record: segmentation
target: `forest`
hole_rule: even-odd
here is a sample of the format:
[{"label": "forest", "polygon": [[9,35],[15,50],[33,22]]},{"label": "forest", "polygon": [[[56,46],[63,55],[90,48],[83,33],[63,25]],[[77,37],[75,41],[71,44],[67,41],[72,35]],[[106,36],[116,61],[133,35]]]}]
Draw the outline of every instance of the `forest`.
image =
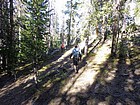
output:
[{"label": "forest", "polygon": [[[0,0],[0,104],[3,105],[140,105],[140,0]],[[82,53],[82,57],[78,64],[78,74],[73,69],[73,60],[70,56],[75,46],[79,47]]]}]

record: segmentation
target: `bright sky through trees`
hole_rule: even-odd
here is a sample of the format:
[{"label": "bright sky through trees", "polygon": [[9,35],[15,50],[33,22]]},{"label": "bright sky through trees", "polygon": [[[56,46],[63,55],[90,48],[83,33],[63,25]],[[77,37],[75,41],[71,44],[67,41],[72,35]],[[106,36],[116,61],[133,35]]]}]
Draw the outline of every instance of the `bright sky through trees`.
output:
[{"label": "bright sky through trees", "polygon": [[56,0],[55,4],[56,12],[58,17],[58,21],[60,26],[58,27],[61,29],[63,22],[64,15],[62,11],[65,10],[65,5],[67,1],[68,0]]},{"label": "bright sky through trees", "polygon": [[66,0],[56,0],[55,7],[58,14],[59,19],[62,18],[63,18],[62,10],[64,10],[66,2],[68,1]]}]

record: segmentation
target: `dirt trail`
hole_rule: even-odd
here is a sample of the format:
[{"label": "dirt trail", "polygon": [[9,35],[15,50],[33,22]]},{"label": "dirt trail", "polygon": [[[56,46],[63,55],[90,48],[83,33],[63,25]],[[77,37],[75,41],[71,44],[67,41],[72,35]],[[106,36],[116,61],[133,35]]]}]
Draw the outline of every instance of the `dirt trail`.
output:
[{"label": "dirt trail", "polygon": [[[13,78],[8,79],[4,80],[4,78],[10,78],[8,77],[4,77],[1,81],[6,85],[1,86],[2,88],[0,90],[0,103],[3,105],[21,105],[30,104],[37,103],[39,102],[35,102],[36,98],[36,96],[39,97],[35,94],[38,94],[41,92],[38,93],[38,89],[37,91],[33,80],[34,75],[32,73],[30,74],[25,76],[21,76],[21,77],[17,79],[19,80],[14,81]],[[51,67],[49,68],[45,67],[43,68],[44,72],[42,72],[42,74],[40,76],[44,74],[45,75],[49,72],[47,71],[52,71],[53,69],[57,69],[59,66],[64,65],[66,64],[66,68],[67,66],[69,71],[70,70],[72,69],[68,67],[72,64],[72,60],[69,59],[69,54],[71,53],[72,49],[71,49],[69,50],[63,54],[60,58],[56,60],[51,63]],[[44,81],[43,80],[41,81],[46,82],[47,81],[49,77],[47,79],[46,76]],[[52,76],[49,78],[53,78],[53,74]],[[59,56],[61,55],[56,55]],[[5,81],[6,83],[3,82]],[[41,101],[40,103],[42,103]],[[60,76],[61,78],[61,75]]]},{"label": "dirt trail", "polygon": [[[92,84],[93,84],[95,78],[98,73],[100,68],[100,64],[104,63],[106,60],[108,56],[109,58],[110,50],[109,45],[112,43],[108,42],[98,49],[99,50],[95,52],[96,54],[95,56],[90,58],[87,62],[87,65],[85,66],[80,69],[79,68],[79,73],[72,78],[67,85],[63,88],[62,93],[65,93],[63,92],[68,91],[68,94],[71,94],[79,92],[82,90],[84,92],[86,91],[87,87],[88,87]],[[73,87],[72,85],[71,89],[69,88],[72,84],[74,81]],[[76,79],[77,77],[77,81]]]},{"label": "dirt trail", "polygon": [[[110,47],[111,43],[112,42],[108,41],[101,46],[97,48],[93,52],[97,54],[93,56],[89,56],[86,60],[86,62],[86,64],[79,69],[79,73],[78,74],[72,73],[72,74],[68,76],[68,81],[66,81],[60,88],[59,85],[55,85],[56,87],[53,93],[52,91],[52,90],[46,92],[46,93],[51,91],[52,93],[48,95],[52,97],[50,99],[48,98],[40,98],[40,99],[36,101],[36,105],[38,105],[40,101],[44,99],[45,100],[41,103],[44,105],[96,105],[139,105],[140,103],[140,97],[139,78],[139,74],[136,74],[136,70],[138,70],[139,69],[138,64],[134,65],[139,59],[138,55],[134,55],[137,57],[134,57],[134,56],[131,50],[130,53],[126,52],[126,54],[125,51],[131,49],[128,45],[129,42],[125,42],[125,40],[122,40],[122,46],[120,46],[120,48],[119,53],[124,52],[125,53],[124,54],[125,55],[121,55],[116,59],[111,59],[109,55],[110,55]],[[133,46],[130,47],[132,47],[137,46],[132,40]],[[124,51],[121,51],[122,47]],[[138,66],[136,69],[134,66]],[[132,60],[135,58],[137,58],[138,59]],[[85,62],[81,62],[81,64]],[[132,58],[128,57],[131,56]],[[43,97],[44,95],[40,96]]]},{"label": "dirt trail", "polygon": [[[65,95],[65,99],[67,96],[67,99],[65,100],[69,101],[69,104],[73,104],[75,103],[73,99],[76,99],[76,98],[77,93],[84,94],[86,93],[88,88],[91,87],[91,86],[94,82],[96,77],[99,72],[100,68],[100,65],[104,63],[108,58],[110,53],[110,49],[111,41],[107,41],[106,43],[93,53],[97,53],[96,54],[94,57],[90,57],[90,58],[87,62],[87,63],[84,67],[80,68],[78,74],[76,74],[72,75],[68,82],[67,83],[67,84],[62,87],[58,95],[56,96],[59,96],[59,94],[64,95]],[[50,105],[59,105],[63,103],[64,104],[62,101],[63,100],[62,98],[64,97],[57,97],[53,99],[49,104]],[[72,101],[71,99],[71,96],[76,96],[74,97],[72,97]]]},{"label": "dirt trail", "polygon": [[[139,42],[135,42],[138,37],[133,37],[134,40],[130,40],[132,46],[128,46],[124,40],[122,48],[129,50],[125,55],[114,60],[110,59],[110,49],[111,41],[107,40],[104,44],[98,43],[95,49],[96,43],[91,43],[90,48],[91,56],[89,53],[88,57],[84,57],[79,66],[79,72],[76,74],[72,68],[72,61],[69,57],[71,50],[66,52],[58,59],[52,63],[50,68],[44,67],[42,74],[40,76],[39,88],[38,91],[33,83],[33,75],[28,75],[20,78],[16,81],[10,82],[12,83],[7,84],[0,89],[0,104],[3,105],[140,105],[140,92],[139,73],[135,73],[140,69],[138,62],[139,60],[139,51],[136,49],[139,49]],[[62,64],[64,68],[59,68]],[[120,48],[119,54],[121,50]]]}]

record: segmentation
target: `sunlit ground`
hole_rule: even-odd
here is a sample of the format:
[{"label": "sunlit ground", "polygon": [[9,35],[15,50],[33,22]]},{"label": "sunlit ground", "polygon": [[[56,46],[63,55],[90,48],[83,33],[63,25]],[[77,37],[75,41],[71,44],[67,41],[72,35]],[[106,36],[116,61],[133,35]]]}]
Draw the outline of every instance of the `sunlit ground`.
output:
[{"label": "sunlit ground", "polygon": [[[30,75],[28,75],[24,77],[19,79],[15,82],[13,82],[13,83],[9,85],[5,85],[0,91],[0,97],[4,96],[7,92],[9,92],[14,89],[18,87],[23,84],[24,84],[33,79],[33,75],[28,76]],[[31,86],[33,84],[31,83],[27,85],[24,87],[24,89]]]},{"label": "sunlit ground", "polygon": [[[46,71],[46,69],[47,69],[52,65],[62,61],[68,56],[70,55],[73,49],[72,47],[71,49],[65,52],[58,60],[54,61],[50,64],[46,65],[39,70],[38,70],[40,73]],[[83,41],[78,45],[80,48],[81,49],[83,49],[85,45],[85,40]],[[89,44],[91,44],[94,40],[96,37],[96,35],[92,36],[90,36]],[[67,62],[63,62],[63,66],[65,63]],[[84,57],[84,56],[83,55],[83,57]]]},{"label": "sunlit ground", "polygon": [[[46,69],[47,69],[53,65],[62,61],[69,55],[70,55],[71,51],[72,53],[72,47],[71,49],[64,53],[58,60],[54,61],[50,64],[46,65],[39,70],[38,70],[40,73],[46,71]],[[63,62],[63,66],[65,63],[67,62]]]},{"label": "sunlit ground", "polygon": [[[79,73],[74,75],[69,81],[60,91],[61,94],[65,94],[69,96],[70,95],[76,95],[78,93],[85,93],[90,86],[94,83],[96,77],[100,70],[100,65],[104,63],[108,58],[110,54],[110,50],[109,45],[111,45],[111,41],[108,41],[108,42],[98,49],[96,53],[95,57],[91,57],[87,62],[87,65],[86,66],[81,68],[79,71]],[[57,98],[51,101],[50,104],[51,105],[51,104],[55,104],[59,104],[60,97],[58,98]],[[70,100],[69,98],[68,100]],[[56,103],[57,100],[57,103]]]},{"label": "sunlit ground", "polygon": [[[27,82],[28,81],[32,80],[34,77],[33,73],[32,75],[28,75],[25,77],[19,79],[15,82],[7,86],[3,87],[0,91],[0,95],[1,97],[7,93],[9,91]],[[62,61],[68,56],[69,56],[72,51],[73,48],[71,48],[71,49],[65,52],[58,60],[54,61],[50,64],[47,65],[43,67],[39,70],[37,70],[41,73],[45,71],[46,71],[46,69],[50,68],[52,65]],[[85,41],[84,41],[80,43],[79,46],[81,49],[85,46]],[[26,67],[32,65],[30,64],[32,63],[28,64],[24,66],[23,66],[20,68],[17,69],[21,69],[21,70]],[[93,40],[97,37],[93,36],[92,37],[91,36],[92,40],[90,40],[89,44],[93,42]],[[23,88],[26,88],[32,85],[33,84],[28,84],[28,85]],[[63,65],[66,63],[68,62],[63,62]],[[51,84],[48,85],[51,86]],[[83,67],[82,69],[84,69]]]},{"label": "sunlit ground", "polygon": [[[62,99],[63,98],[62,95],[66,95],[66,100],[73,102],[73,100],[77,101],[76,100],[75,96],[80,94],[81,93],[80,95],[86,95],[89,90],[98,78],[97,77],[98,73],[99,75],[102,69],[100,68],[104,68],[104,64],[107,60],[110,54],[111,41],[107,41],[107,43],[103,44],[103,46],[97,48],[99,49],[95,50],[94,51],[94,56],[90,55],[90,56],[86,62],[87,62],[87,64],[81,68],[79,69],[79,73],[77,74],[74,73],[70,75],[70,77],[68,77],[69,81],[67,81],[66,85],[65,83],[63,84],[64,86],[60,88],[58,94],[56,94],[56,98],[52,99],[49,104],[50,105],[61,105]],[[15,82],[9,85],[5,85],[0,91],[0,97],[4,97],[7,93],[23,85],[24,86],[22,88],[26,90],[29,87],[33,85],[33,83],[28,81],[33,80],[33,75],[27,75],[26,77],[22,77],[20,78]],[[71,50],[65,52],[59,59],[50,64],[45,66],[41,69],[39,70],[43,70],[41,72],[45,71],[48,68],[62,61],[63,63],[64,64],[68,62],[67,60],[71,60],[66,58],[72,51],[72,49],[69,49]],[[115,67],[110,71],[106,74],[109,76],[105,77],[104,78],[105,82],[111,82],[116,76],[116,72],[117,68]],[[134,84],[134,80],[133,82],[132,79],[126,79],[128,84],[130,84],[130,86],[128,85],[125,87],[124,88],[125,91],[129,91],[129,90],[133,91],[134,89],[133,85],[131,84]],[[137,61],[134,59],[139,59],[139,55],[135,56],[131,60],[130,62],[130,59],[126,59],[126,63],[127,65],[131,65],[132,62],[133,61]],[[46,86],[43,86],[45,90],[52,88],[53,84],[53,81],[49,81],[51,82],[47,82]],[[139,65],[137,63],[137,67],[138,66],[134,72],[136,75],[140,75]],[[84,42],[83,42],[78,45],[82,48],[84,46]],[[94,88],[94,90],[98,89],[98,84],[99,86],[98,82]],[[138,47],[139,46],[135,46],[136,52],[139,52]],[[42,92],[38,93],[37,91],[36,96],[40,97],[39,96],[41,93],[42,95]],[[130,45],[132,48],[133,51],[134,49],[133,43],[132,42],[132,46]],[[120,59],[116,59],[116,63],[118,63],[118,60]],[[90,43],[95,39],[93,37],[93,39]],[[25,85],[23,84],[27,83],[29,84]],[[130,76],[132,77],[133,75],[131,74]],[[30,101],[33,102],[33,100]],[[60,65],[55,65],[58,66]],[[122,75],[124,75],[123,73]],[[68,69],[69,71],[69,68]],[[139,84],[139,81],[138,82]]]},{"label": "sunlit ground", "polygon": [[28,67],[32,65],[32,63],[27,63],[29,64],[26,64],[22,66],[16,68],[17,71],[21,71]]}]

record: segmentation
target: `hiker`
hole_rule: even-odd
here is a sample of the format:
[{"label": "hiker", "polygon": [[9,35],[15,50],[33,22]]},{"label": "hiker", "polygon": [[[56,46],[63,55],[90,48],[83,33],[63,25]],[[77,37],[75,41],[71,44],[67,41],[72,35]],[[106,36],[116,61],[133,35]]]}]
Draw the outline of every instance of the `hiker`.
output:
[{"label": "hiker", "polygon": [[70,57],[70,58],[73,57],[73,67],[76,72],[77,74],[78,72],[78,64],[81,59],[82,55],[80,49],[81,48],[78,48],[77,44],[74,49],[73,49],[71,54]]},{"label": "hiker", "polygon": [[65,46],[63,42],[61,45],[61,52],[64,52]]}]

